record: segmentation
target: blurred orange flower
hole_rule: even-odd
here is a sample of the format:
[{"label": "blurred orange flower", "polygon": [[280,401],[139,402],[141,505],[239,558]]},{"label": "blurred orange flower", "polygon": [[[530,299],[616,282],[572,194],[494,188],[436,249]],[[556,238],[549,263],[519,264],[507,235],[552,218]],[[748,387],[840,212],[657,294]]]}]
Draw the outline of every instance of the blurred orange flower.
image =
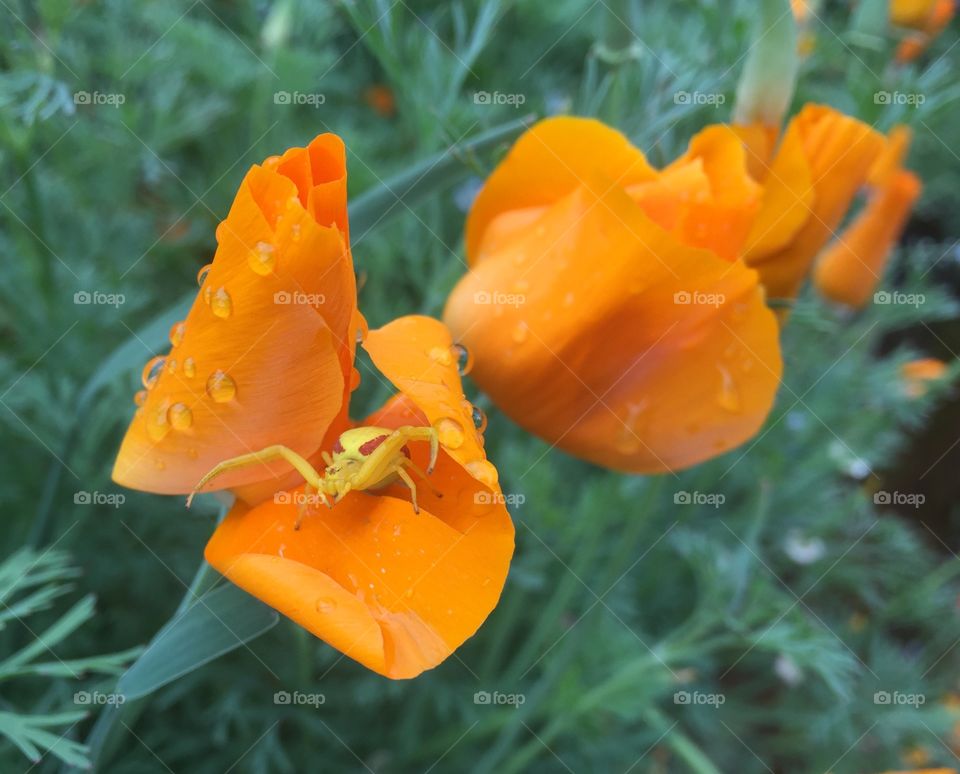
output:
[{"label": "blurred orange flower", "polygon": [[906,63],[912,61],[922,54],[935,38],[943,32],[952,20],[956,11],[955,0],[892,0],[890,7],[890,19],[896,25],[914,30],[901,39],[895,54],[895,60],[900,63]]},{"label": "blurred orange flower", "polygon": [[767,306],[757,274],[737,259],[762,205],[762,189],[749,174],[743,142],[731,128],[713,125],[693,138],[685,155],[664,169],[655,171],[623,135],[599,122],[575,117],[543,120],[522,136],[484,185],[467,219],[466,244],[470,270],[450,295],[444,315],[450,329],[475,355],[474,379],[521,426],[573,454],[611,468],[634,472],[659,472],[687,467],[738,445],[756,432],[771,408],[781,371],[777,321]]},{"label": "blurred orange flower", "polygon": [[946,374],[948,366],[945,362],[936,358],[929,357],[912,360],[902,365],[901,372],[904,392],[909,397],[915,398],[922,397],[927,391],[929,382],[939,380]]},{"label": "blurred orange flower", "polygon": [[[230,488],[239,498],[209,542],[205,557],[223,575],[360,663],[390,678],[409,678],[440,663],[473,634],[498,602],[513,551],[513,528],[499,488],[496,468],[485,459],[481,427],[475,427],[476,410],[464,397],[458,367],[458,352],[442,322],[423,317],[404,317],[368,334],[358,307],[347,225],[345,151],[338,137],[322,134],[306,148],[295,148],[251,168],[240,187],[230,213],[217,230],[218,248],[212,264],[201,272],[201,290],[186,320],[172,327],[170,353],[147,364],[137,410],[115,462],[114,480],[129,487],[166,494],[191,492],[206,472],[224,460],[280,443],[322,468],[322,453],[333,449],[340,434],[354,425],[348,417],[349,395],[360,384],[353,360],[359,338],[376,366],[399,392],[361,425],[390,429],[412,425],[436,428],[440,443],[438,466],[418,490],[419,513],[414,512],[409,489],[402,485],[348,493],[332,508],[312,509],[298,531],[295,527],[305,497],[300,476],[285,462],[264,462],[231,470],[216,479],[216,488]],[[426,468],[427,444],[417,443],[406,449],[413,461]]]}]

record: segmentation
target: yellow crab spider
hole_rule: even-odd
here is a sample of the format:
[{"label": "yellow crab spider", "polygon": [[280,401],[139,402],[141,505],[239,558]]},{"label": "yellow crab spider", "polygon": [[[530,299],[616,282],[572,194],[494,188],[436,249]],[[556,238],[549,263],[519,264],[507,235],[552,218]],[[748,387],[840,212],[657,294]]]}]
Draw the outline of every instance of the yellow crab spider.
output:
[{"label": "yellow crab spider", "polygon": [[[400,479],[410,490],[414,512],[419,513],[416,485],[406,469],[408,468],[424,479],[433,472],[437,460],[439,445],[437,431],[431,427],[404,426],[393,430],[372,426],[352,428],[342,433],[330,452],[320,452],[326,466],[322,477],[306,459],[285,446],[273,445],[258,451],[222,461],[201,478],[188,498],[188,508],[194,495],[214,478],[227,471],[282,458],[298,471],[306,482],[305,495],[311,490],[317,494],[325,505],[331,507],[350,491],[379,489]],[[430,459],[425,473],[410,458],[406,444],[412,441],[425,441],[430,443]],[[295,529],[299,529],[306,509],[306,499],[301,501]],[[327,496],[335,498],[332,504]]]}]

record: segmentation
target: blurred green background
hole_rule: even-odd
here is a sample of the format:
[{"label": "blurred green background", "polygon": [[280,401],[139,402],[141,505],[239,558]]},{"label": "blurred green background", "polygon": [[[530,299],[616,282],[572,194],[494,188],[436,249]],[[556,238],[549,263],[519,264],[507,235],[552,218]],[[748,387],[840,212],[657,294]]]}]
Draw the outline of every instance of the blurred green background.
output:
[{"label": "blurred green background", "polygon": [[[810,23],[815,47],[802,64],[795,104],[824,101],[884,130],[904,122],[916,131],[909,164],[926,188],[883,287],[924,294],[920,307],[877,305],[850,316],[804,294],[784,332],[785,382],[764,432],[742,448],[682,474],[648,478],[616,475],[577,461],[520,432],[466,382],[470,397],[488,412],[487,451],[500,469],[503,491],[526,498],[514,510],[518,549],[500,605],[476,636],[440,667],[409,683],[381,679],[285,621],[223,656],[120,708],[100,702],[115,691],[117,678],[181,604],[217,515],[212,501],[186,512],[181,499],[122,492],[108,479],[143,364],[164,346],[172,306],[194,291],[196,271],[214,254],[214,230],[249,165],[329,130],[346,140],[352,203],[369,194],[352,232],[362,309],[373,327],[405,313],[437,314],[462,270],[462,229],[471,194],[501,156],[518,120],[562,111],[598,116],[622,130],[659,166],[676,156],[699,127],[729,118],[736,82],[751,43],[754,3],[549,0],[518,2],[306,2],[2,0],[0,50],[0,332],[0,496],[5,518],[0,590],[0,771],[46,771],[96,765],[104,771],[645,772],[871,772],[928,765],[955,766],[960,621],[957,513],[960,406],[946,381],[918,400],[905,396],[898,368],[921,353],[955,362],[960,340],[957,304],[959,49],[954,25],[915,64],[895,68],[884,3],[829,4]],[[411,191],[391,180],[448,148],[445,160]],[[922,507],[888,508],[873,504],[875,491],[923,493]],[[677,504],[681,491],[724,495],[719,507]],[[323,695],[323,704],[277,704],[281,691]],[[207,621],[181,643],[187,663],[214,622]],[[881,91],[924,95],[920,105],[877,102]],[[477,703],[483,691],[523,697],[512,705]],[[676,99],[680,92],[723,95],[706,105]],[[515,95],[506,105],[478,93]]]}]

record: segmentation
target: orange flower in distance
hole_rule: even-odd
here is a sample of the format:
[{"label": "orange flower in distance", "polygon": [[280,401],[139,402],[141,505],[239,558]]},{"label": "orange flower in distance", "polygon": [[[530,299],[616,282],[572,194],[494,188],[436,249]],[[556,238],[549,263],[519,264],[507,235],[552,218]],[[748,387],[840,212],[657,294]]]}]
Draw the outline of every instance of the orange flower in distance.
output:
[{"label": "orange flower in distance", "polygon": [[[458,369],[458,352],[442,322],[421,317],[404,317],[368,334],[364,345],[382,373],[400,392],[360,426],[374,446],[356,450],[364,458],[398,428],[431,428],[439,442],[437,468],[429,472],[429,443],[400,443],[394,457],[415,472],[418,509],[402,476],[385,473],[348,479],[357,485],[327,507],[309,508],[300,468],[272,459],[231,466],[203,489],[230,489],[239,499],[207,545],[206,558],[220,573],[370,669],[392,678],[411,677],[441,662],[479,627],[499,599],[513,550],[513,529],[494,468],[483,451],[482,417],[464,397]],[[148,365],[139,407],[120,449],[113,476],[118,483],[156,493],[191,493],[213,467],[279,444],[324,470],[324,455],[345,453],[341,441],[354,426],[348,415],[349,394],[360,382],[354,366],[356,341],[365,334],[365,322],[358,311],[346,216],[345,153],[340,139],[322,134],[306,148],[296,148],[252,168],[245,177],[228,216],[217,231],[218,247],[212,265],[203,270],[200,293],[185,321],[173,326],[170,353]]]},{"label": "orange flower in distance", "polygon": [[929,357],[915,359],[904,364],[901,368],[904,392],[908,397],[915,398],[922,397],[927,391],[928,383],[943,378],[947,371],[947,364],[943,361],[936,358]]},{"label": "orange flower in distance", "polygon": [[919,57],[933,41],[937,37],[946,29],[956,12],[955,0],[922,0],[911,2],[892,2],[891,7],[891,20],[896,24],[917,30],[907,35],[900,43],[895,53],[895,60],[899,63],[907,63]]},{"label": "orange flower in distance", "polygon": [[862,122],[823,105],[807,105],[790,121],[774,154],[771,142],[758,142],[756,127],[739,128],[751,152],[753,168],[764,189],[761,209],[747,239],[744,255],[745,262],[758,271],[770,297],[791,299],[799,292],[817,255],[835,234],[859,190],[869,179],[871,171],[884,154],[890,142],[883,135]]},{"label": "orange flower in distance", "polygon": [[[206,560],[229,579],[355,660],[388,678],[410,678],[440,663],[477,630],[499,600],[513,551],[513,527],[497,482],[497,470],[484,458],[482,434],[474,428],[470,403],[465,402],[450,335],[441,322],[423,317],[404,317],[370,333],[364,345],[376,366],[400,391],[362,424],[390,429],[409,425],[437,427],[442,447],[436,469],[418,490],[419,512],[414,514],[406,487],[397,483],[375,493],[353,491],[331,509],[320,506],[308,513],[300,529],[295,529],[302,487],[252,507],[238,503],[217,530],[206,548]],[[409,446],[414,461],[423,469],[428,465],[425,443]]]},{"label": "orange flower in distance", "polygon": [[389,118],[394,116],[396,112],[396,104],[394,95],[392,91],[389,87],[382,84],[376,84],[367,88],[364,92],[364,98],[366,102],[376,113],[385,118]]},{"label": "orange flower in distance", "polygon": [[524,428],[577,456],[614,469],[635,472],[659,472],[687,467],[736,446],[755,433],[770,410],[781,372],[777,321],[766,305],[756,274],[735,258],[759,204],[760,188],[748,176],[742,143],[732,130],[714,126],[694,138],[686,155],[662,171],[654,170],[622,134],[592,119],[556,118],[542,121],[523,135],[483,187],[467,219],[466,242],[471,269],[450,295],[444,316],[455,337],[475,354],[474,378],[495,403]]}]

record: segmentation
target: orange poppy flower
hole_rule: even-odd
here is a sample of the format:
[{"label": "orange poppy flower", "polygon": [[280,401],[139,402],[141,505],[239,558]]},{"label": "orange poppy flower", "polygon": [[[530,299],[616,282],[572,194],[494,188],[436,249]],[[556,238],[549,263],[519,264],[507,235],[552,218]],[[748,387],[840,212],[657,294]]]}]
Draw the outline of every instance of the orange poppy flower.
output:
[{"label": "orange poppy flower", "polygon": [[659,472],[687,467],[736,446],[755,433],[770,410],[781,372],[777,320],[766,306],[756,273],[736,259],[760,204],[760,188],[748,175],[743,145],[734,131],[712,126],[693,139],[685,156],[661,171],[654,170],[622,134],[594,120],[556,117],[541,122],[524,134],[484,185],[467,219],[466,242],[471,269],[450,295],[444,316],[453,333],[475,354],[474,379],[501,408],[525,428],[573,454],[611,468],[635,472]]},{"label": "orange poppy flower", "polygon": [[739,128],[751,151],[756,175],[763,186],[762,206],[748,236],[744,253],[745,262],[758,271],[770,297],[791,298],[798,293],[818,253],[835,234],[855,197],[889,147],[901,141],[895,138],[889,141],[878,131],[827,106],[807,105],[790,121],[774,154],[771,143],[758,143],[756,127]]},{"label": "orange poppy flower", "polygon": [[901,374],[905,394],[909,397],[914,398],[922,397],[927,391],[928,383],[943,378],[948,368],[945,362],[936,358],[928,357],[913,360],[903,364],[901,368]]},{"label": "orange poppy flower", "polygon": [[896,24],[917,30],[907,35],[900,43],[895,53],[895,60],[899,63],[907,63],[919,57],[933,41],[937,37],[946,29],[956,13],[955,0],[914,0],[910,2],[892,2],[891,7],[891,20]]},{"label": "orange poppy flower", "polygon": [[[280,444],[319,467],[349,427],[348,396],[360,381],[353,362],[359,337],[379,370],[400,391],[361,426],[386,432],[369,440],[376,443],[400,427],[435,428],[440,447],[435,469],[416,486],[417,509],[406,486],[382,475],[379,486],[347,492],[333,506],[302,510],[310,501],[300,474],[285,461],[264,461],[228,470],[207,488],[230,488],[239,498],[206,547],[206,559],[222,574],[360,663],[390,678],[409,678],[442,662],[480,626],[499,599],[513,551],[513,529],[499,486],[496,468],[484,457],[482,427],[475,427],[475,409],[463,396],[456,349],[444,324],[424,317],[404,317],[368,334],[357,308],[353,268],[347,238],[344,144],[333,135],[321,135],[306,148],[296,148],[250,169],[218,234],[218,249],[186,321],[173,327],[170,353],[145,369],[145,389],[115,464],[114,479],[127,486],[159,493],[190,493],[210,469],[227,459]],[[398,449],[405,463],[429,469],[427,443],[408,443]]]}]

